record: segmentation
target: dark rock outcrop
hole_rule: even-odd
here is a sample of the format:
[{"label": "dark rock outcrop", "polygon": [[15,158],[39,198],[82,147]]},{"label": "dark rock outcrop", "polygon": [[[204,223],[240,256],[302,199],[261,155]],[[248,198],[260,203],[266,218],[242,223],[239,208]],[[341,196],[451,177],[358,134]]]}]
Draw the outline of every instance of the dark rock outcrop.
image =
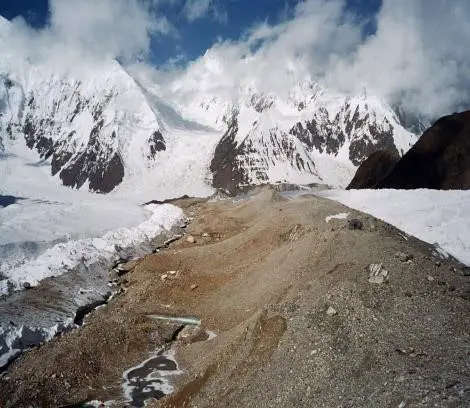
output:
[{"label": "dark rock outcrop", "polygon": [[430,128],[424,134],[408,153],[404,155],[391,172],[378,184],[379,188],[413,189],[418,188],[441,189],[470,189],[470,111],[455,114],[441,118]]},{"label": "dark rock outcrop", "polygon": [[330,155],[336,155],[346,141],[350,141],[349,150],[349,159],[355,165],[359,165],[372,153],[378,150],[386,150],[393,154],[399,154],[394,142],[394,129],[391,123],[385,118],[378,120],[368,111],[360,111],[359,106],[352,106],[346,102],[334,118],[330,118],[328,112],[325,108],[321,108],[315,113],[313,118],[303,124],[299,122],[289,131],[311,150],[315,149],[321,153],[325,152]]},{"label": "dark rock outcrop", "polygon": [[346,189],[372,189],[376,187],[380,181],[386,177],[399,161],[400,157],[392,152],[385,150],[380,150],[371,154],[359,167],[353,179]]},{"label": "dark rock outcrop", "polygon": [[392,159],[379,156],[371,157],[359,168],[349,188],[377,188],[410,189],[426,188],[431,189],[470,189],[470,110],[443,117],[427,130],[413,147],[387,172],[388,167],[392,166]]},{"label": "dark rock outcrop", "polygon": [[167,150],[166,149],[166,144],[164,138],[162,134],[159,130],[156,130],[151,136],[148,141],[150,152],[148,158],[155,159],[156,156],[158,152]]},{"label": "dark rock outcrop", "polygon": [[[392,156],[398,156],[404,153],[403,146],[398,147],[395,143],[397,124],[393,116],[379,115],[373,106],[369,106],[362,100],[351,100],[347,99],[333,116],[326,107],[320,107],[314,110],[304,119],[296,123],[289,129],[265,123],[262,119],[254,121],[248,131],[242,126],[245,130],[240,131],[238,124],[239,112],[235,111],[226,133],[217,146],[211,165],[211,171],[213,175],[213,186],[231,193],[235,193],[248,186],[265,184],[271,182],[288,182],[292,174],[299,174],[303,177],[311,177],[312,181],[323,181],[323,177],[316,165],[314,157],[319,153],[334,157],[346,154],[352,164],[358,166],[370,155],[379,150],[385,150]],[[251,104],[259,114],[272,108],[272,102],[268,99],[260,99],[252,98]]]},{"label": "dark rock outcrop", "polygon": [[211,163],[210,169],[213,175],[213,187],[224,189],[230,192],[234,192],[238,190],[240,186],[247,183],[247,177],[243,168],[237,160],[237,156],[241,154],[243,149],[243,145],[237,147],[235,139],[238,132],[238,123],[236,119],[233,119],[228,129],[215,149],[214,157]]}]

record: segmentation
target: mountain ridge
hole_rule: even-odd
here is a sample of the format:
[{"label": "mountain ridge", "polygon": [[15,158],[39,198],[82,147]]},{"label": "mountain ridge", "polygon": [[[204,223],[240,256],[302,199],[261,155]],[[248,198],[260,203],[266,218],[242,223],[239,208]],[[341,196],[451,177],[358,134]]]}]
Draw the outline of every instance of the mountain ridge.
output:
[{"label": "mountain ridge", "polygon": [[[198,183],[202,185],[209,171],[213,179],[211,187],[234,190],[250,185],[281,182],[304,184],[319,183],[344,186],[348,184],[357,166],[375,150],[385,149],[402,156],[415,142],[414,134],[406,130],[391,107],[381,99],[370,95],[348,96],[333,92],[308,79],[295,84],[286,95],[257,91],[256,81],[249,80],[233,86],[237,90],[235,98],[223,98],[211,92],[189,92],[189,97],[179,99],[178,92],[185,93],[185,82],[169,84],[164,90],[147,76],[129,71],[115,60],[95,62],[82,61],[84,66],[62,72],[46,61],[34,62],[14,50],[0,57],[0,147],[4,153],[28,154],[25,149],[36,152],[37,159],[49,163],[52,175],[64,186],[102,193],[116,191],[124,184],[140,183],[150,177],[171,177],[169,160],[182,165],[177,156],[192,158],[188,169],[198,175]],[[0,44],[8,39],[8,23],[1,23]],[[204,136],[197,142],[197,134]]]}]

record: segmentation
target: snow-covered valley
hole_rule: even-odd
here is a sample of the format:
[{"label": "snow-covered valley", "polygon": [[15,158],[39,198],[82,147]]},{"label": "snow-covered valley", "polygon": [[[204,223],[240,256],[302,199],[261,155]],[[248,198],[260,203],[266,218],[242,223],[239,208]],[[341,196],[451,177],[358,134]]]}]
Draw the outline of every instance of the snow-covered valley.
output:
[{"label": "snow-covered valley", "polygon": [[470,266],[470,192],[455,190],[450,191],[417,189],[419,190],[328,190],[317,193],[323,197],[334,200],[354,209],[367,213],[392,225],[411,235],[435,246],[437,251],[444,257],[451,255],[466,265]]},{"label": "snow-covered valley", "polygon": [[[76,67],[57,70],[49,60],[34,63],[12,49],[0,57],[0,294],[4,300],[0,325],[0,365],[29,345],[50,339],[57,332],[72,325],[75,309],[108,297],[107,272],[119,258],[145,254],[152,249],[148,244],[160,234],[168,234],[184,220],[183,210],[171,205],[142,205],[153,200],[163,200],[183,196],[209,197],[218,189],[235,194],[247,187],[271,183],[320,184],[343,189],[351,180],[359,164],[379,148],[401,157],[419,137],[401,123],[400,115],[383,99],[366,92],[356,95],[343,94],[320,85],[307,76],[293,82],[287,93],[263,92],[257,88],[256,78],[247,77],[232,87],[230,95],[225,98],[214,92],[211,78],[200,78],[200,73],[190,71],[168,84],[157,83],[144,71],[123,66],[114,59],[104,61],[82,60]],[[470,198],[466,193],[428,192],[387,192],[326,190],[322,195],[378,217],[448,252],[464,262],[470,263],[468,241]],[[46,308],[25,308],[21,314],[14,310],[15,302],[34,303],[35,289],[51,305],[59,305],[67,311],[43,318]],[[11,26],[0,17],[0,46],[8,43]],[[203,73],[218,63],[209,52],[203,59]],[[413,129],[419,129],[422,123],[413,123]]]}]

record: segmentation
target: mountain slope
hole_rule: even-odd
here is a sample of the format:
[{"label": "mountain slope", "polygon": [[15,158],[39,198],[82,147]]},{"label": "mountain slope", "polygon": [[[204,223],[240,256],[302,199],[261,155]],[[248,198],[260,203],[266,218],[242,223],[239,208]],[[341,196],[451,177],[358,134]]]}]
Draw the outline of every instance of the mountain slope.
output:
[{"label": "mountain slope", "polygon": [[66,186],[79,188],[87,184],[90,191],[109,192],[121,182],[125,173],[138,174],[151,165],[158,151],[165,150],[165,141],[156,116],[134,82],[115,61],[95,68],[85,80],[70,79],[66,76],[59,76],[44,67],[27,67],[25,72],[2,70],[0,82],[0,97],[3,115],[0,123],[4,149],[11,148],[15,141],[24,137],[27,147],[36,151],[42,159],[50,159],[52,175],[57,174]]},{"label": "mountain slope", "polygon": [[421,137],[411,149],[401,158],[388,159],[388,163],[385,167],[384,153],[376,152],[381,156],[381,160],[376,160],[372,157],[361,165],[358,169],[355,177],[348,188],[354,189],[371,188],[416,189],[422,188],[433,189],[470,189],[470,168],[468,158],[470,151],[470,111],[444,116],[423,133]]},{"label": "mountain slope", "polygon": [[146,199],[165,198],[185,194],[185,189],[196,194],[211,194],[211,186],[233,191],[248,185],[281,182],[305,184],[318,183],[346,186],[353,177],[356,167],[374,151],[384,149],[395,155],[403,155],[415,141],[415,136],[400,125],[400,120],[388,104],[378,98],[364,94],[352,97],[332,92],[309,80],[294,82],[286,94],[257,91],[255,79],[246,77],[223,97],[193,86],[198,84],[196,78],[175,81],[169,85],[157,85],[146,73],[125,70],[117,61],[81,61],[78,67],[57,69],[51,61],[35,62],[8,46],[10,24],[3,19],[0,23],[0,46],[7,50],[0,58],[0,151],[8,155],[26,156],[50,166],[51,175],[60,183],[73,188],[105,193],[121,189],[125,194],[147,190]]},{"label": "mountain slope", "polygon": [[158,114],[148,102],[146,97],[134,79],[114,60],[99,61],[86,59],[70,62],[69,67],[64,67],[67,63],[60,59],[62,66],[57,66],[56,61],[47,59],[36,60],[20,49],[10,46],[10,40],[15,37],[14,27],[6,20],[0,19],[0,45],[4,51],[0,59],[0,149],[7,154],[28,155],[26,148],[36,151],[38,158],[50,161],[52,174],[57,176],[64,185],[76,188],[84,187],[96,192],[111,192],[125,177],[142,174],[154,166],[158,153],[165,150],[166,144]]},{"label": "mountain slope", "polygon": [[468,158],[470,151],[470,110],[441,118],[425,132],[415,145],[401,159],[394,168],[383,180],[378,183],[378,188],[394,188],[411,189],[420,188],[443,189],[470,189],[470,166]]},{"label": "mountain slope", "polygon": [[354,175],[355,168],[371,154],[378,150],[387,150],[390,154],[401,156],[410,148],[416,139],[415,135],[405,129],[390,106],[381,99],[365,95],[350,97],[322,89],[319,85],[308,81],[293,88],[287,98],[272,94],[267,95],[258,92],[252,87],[242,87],[237,100],[228,107],[227,102],[208,94],[205,99],[198,95],[182,107],[182,113],[196,119],[213,120],[213,126],[226,127],[225,133],[217,147],[211,165],[214,186],[232,191],[248,185],[276,182],[290,182],[306,184],[317,182],[339,186],[346,186]]}]

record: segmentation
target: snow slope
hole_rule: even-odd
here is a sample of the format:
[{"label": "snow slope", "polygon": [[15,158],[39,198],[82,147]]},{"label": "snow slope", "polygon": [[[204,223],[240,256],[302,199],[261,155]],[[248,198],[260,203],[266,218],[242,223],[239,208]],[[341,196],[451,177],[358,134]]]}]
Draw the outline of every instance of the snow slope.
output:
[{"label": "snow slope", "polygon": [[390,106],[382,99],[365,93],[355,96],[349,96],[326,89],[307,78],[294,84],[287,93],[264,93],[257,90],[255,78],[246,77],[240,84],[234,84],[230,97],[219,96],[211,86],[207,91],[197,85],[190,69],[183,77],[177,79],[170,88],[174,94],[168,93],[178,111],[185,117],[226,131],[216,150],[211,169],[215,175],[214,182],[215,187],[227,188],[281,181],[306,184],[316,182],[344,187],[352,178],[357,166],[375,150],[386,149],[398,155],[405,154],[418,138],[401,125],[398,117]]},{"label": "snow slope", "polygon": [[[205,159],[213,150],[212,145],[220,139],[221,133],[182,118],[155,93],[155,84],[145,80],[145,87],[130,74],[115,60],[91,60],[73,61],[70,67],[56,66],[53,60],[33,61],[19,50],[8,47],[10,37],[15,35],[10,23],[0,17],[0,48],[5,51],[0,57],[0,154],[26,157],[33,161],[43,160],[43,164],[57,183],[78,189],[109,193],[122,183],[137,184],[142,177],[152,178],[157,175],[161,179],[167,177],[175,184],[171,171],[163,171],[165,166],[183,173],[191,174],[186,187],[196,194],[196,183],[206,195],[209,190],[206,183],[209,159]],[[164,191],[166,198],[173,196],[173,191]]]},{"label": "snow slope", "polygon": [[87,266],[103,261],[107,263],[119,258],[119,250],[128,249],[149,241],[162,232],[168,230],[184,218],[182,210],[174,206],[168,205],[150,205],[146,207],[151,216],[136,227],[127,228],[123,227],[109,231],[101,237],[87,238],[76,240],[69,240],[63,243],[59,243],[48,249],[36,258],[14,267],[5,261],[0,264],[0,273],[5,277],[0,282],[0,295],[8,293],[8,285],[13,285],[15,289],[21,288],[21,284],[27,282],[33,286],[38,284],[40,280],[50,276],[57,276],[81,264]]},{"label": "snow slope", "polygon": [[419,189],[421,190],[328,190],[316,193],[324,197],[338,201],[347,206],[370,214],[389,223],[406,232],[445,251],[467,265],[470,265],[470,191],[444,191]]}]

